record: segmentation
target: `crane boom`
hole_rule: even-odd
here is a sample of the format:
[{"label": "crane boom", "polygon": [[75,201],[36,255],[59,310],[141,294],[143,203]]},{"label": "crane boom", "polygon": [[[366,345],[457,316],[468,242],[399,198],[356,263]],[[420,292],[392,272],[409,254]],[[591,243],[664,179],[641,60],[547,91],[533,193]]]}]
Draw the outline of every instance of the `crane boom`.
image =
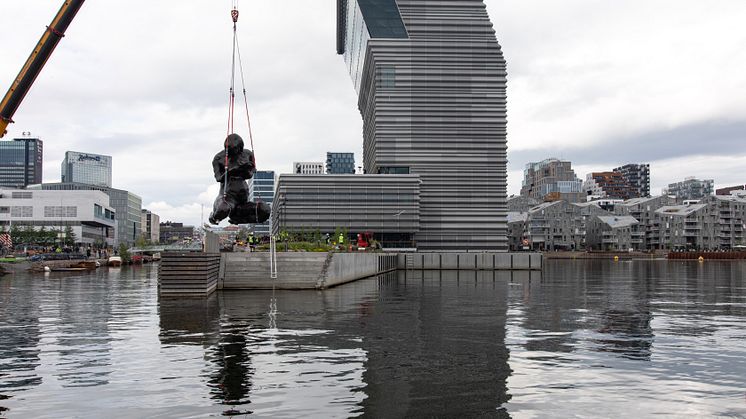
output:
[{"label": "crane boom", "polygon": [[12,117],[31,87],[67,29],[81,7],[85,0],[66,0],[40,39],[0,104],[0,139],[5,135],[7,126],[13,122]]}]

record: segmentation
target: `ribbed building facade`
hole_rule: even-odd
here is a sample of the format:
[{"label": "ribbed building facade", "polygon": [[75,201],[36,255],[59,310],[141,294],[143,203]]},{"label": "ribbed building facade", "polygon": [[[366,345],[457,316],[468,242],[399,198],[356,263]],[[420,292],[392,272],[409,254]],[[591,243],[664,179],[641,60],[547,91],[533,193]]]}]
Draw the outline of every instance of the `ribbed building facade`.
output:
[{"label": "ribbed building facade", "polygon": [[282,174],[279,178],[277,189],[273,204],[272,219],[273,234],[277,234],[283,230],[290,232],[317,231],[324,235],[334,235],[339,229],[346,230],[352,239],[357,233],[370,232],[386,248],[412,248],[419,247],[416,237],[420,229],[420,194],[421,180],[415,175],[308,175]]},{"label": "ribbed building facade", "polygon": [[436,1],[431,0],[338,0],[338,26],[337,53],[342,54],[359,97],[358,105],[363,118],[363,165],[367,174],[417,174],[421,177],[420,222],[417,244],[419,250],[507,250],[506,197],[506,64],[483,0]]}]

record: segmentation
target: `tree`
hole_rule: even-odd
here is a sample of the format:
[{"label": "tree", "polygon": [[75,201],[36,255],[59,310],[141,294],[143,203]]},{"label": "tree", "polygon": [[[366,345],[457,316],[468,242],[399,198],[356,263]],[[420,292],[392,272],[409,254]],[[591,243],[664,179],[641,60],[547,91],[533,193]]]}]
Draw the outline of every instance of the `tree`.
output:
[{"label": "tree", "polygon": [[75,244],[77,240],[75,235],[71,226],[66,226],[65,230],[64,231],[64,243],[65,245],[69,245],[71,246]]},{"label": "tree", "polygon": [[150,244],[148,238],[147,240],[146,234],[142,234],[136,239],[135,243],[135,247],[142,248],[147,246]]},{"label": "tree", "polygon": [[125,264],[130,263],[131,258],[129,253],[127,244],[123,243],[122,242],[119,246],[118,253],[122,260],[122,263]]}]

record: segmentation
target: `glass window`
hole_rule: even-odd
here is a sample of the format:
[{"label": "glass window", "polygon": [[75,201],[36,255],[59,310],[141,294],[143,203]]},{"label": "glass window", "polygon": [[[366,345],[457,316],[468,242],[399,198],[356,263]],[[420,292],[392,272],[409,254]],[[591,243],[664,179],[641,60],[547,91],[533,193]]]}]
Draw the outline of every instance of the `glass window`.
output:
[{"label": "glass window", "polygon": [[371,38],[408,38],[407,33],[395,0],[358,0],[359,5]]}]

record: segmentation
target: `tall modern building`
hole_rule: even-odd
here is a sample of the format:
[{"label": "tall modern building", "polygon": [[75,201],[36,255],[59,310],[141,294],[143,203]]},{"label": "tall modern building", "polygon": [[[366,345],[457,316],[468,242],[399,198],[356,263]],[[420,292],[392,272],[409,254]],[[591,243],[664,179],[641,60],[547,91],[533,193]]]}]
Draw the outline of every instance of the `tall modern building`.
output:
[{"label": "tall modern building", "polygon": [[112,187],[112,157],[110,156],[71,151],[67,151],[61,165],[61,179],[62,183],[80,183],[108,187]]},{"label": "tall modern building", "polygon": [[620,173],[623,177],[632,187],[634,191],[633,198],[644,198],[650,196],[650,164],[626,164],[626,165],[616,168],[612,171]]},{"label": "tall modern building", "polygon": [[579,180],[572,168],[571,162],[554,158],[550,158],[540,162],[532,163],[528,163],[524,171],[524,178],[520,195],[548,202],[560,200],[565,200],[569,202],[580,202],[585,201],[585,197],[582,191],[583,182]]},{"label": "tall modern building", "polygon": [[326,167],[326,174],[355,174],[355,166],[354,153],[338,152],[327,152]]},{"label": "tall modern building", "polygon": [[589,198],[601,198],[620,199],[625,200],[633,198],[637,198],[637,189],[630,185],[620,172],[612,171],[614,172],[595,172],[588,174],[585,182],[583,185],[583,190]]},{"label": "tall modern building", "polygon": [[683,181],[670,184],[665,188],[663,193],[664,195],[675,196],[676,199],[681,200],[698,200],[713,194],[714,190],[714,180],[700,180],[693,177],[688,177]]},{"label": "tall modern building", "polygon": [[23,138],[17,138],[11,141],[0,141],[0,187],[23,188],[32,184],[37,184],[42,182],[43,161],[43,142],[38,138],[25,137]]},{"label": "tall modern building", "polygon": [[363,167],[367,174],[413,174],[421,176],[420,227],[416,235],[417,248],[421,250],[507,250],[506,195],[506,104],[506,64],[483,0],[338,0],[337,52],[342,55],[359,97],[358,106],[363,118]]},{"label": "tall modern building", "polygon": [[140,235],[142,230],[141,223],[142,199],[137,195],[125,190],[80,183],[44,183],[46,184],[34,185],[28,189],[55,190],[98,190],[103,192],[109,196],[109,206],[115,209],[118,230],[117,239],[119,243],[133,244]]},{"label": "tall modern building", "polygon": [[[271,206],[273,202],[275,193],[275,171],[257,171],[249,182],[249,200],[253,202],[259,200],[267,203]],[[261,224],[256,224],[252,225],[253,231],[257,237],[266,236],[270,234],[270,220]]]}]

